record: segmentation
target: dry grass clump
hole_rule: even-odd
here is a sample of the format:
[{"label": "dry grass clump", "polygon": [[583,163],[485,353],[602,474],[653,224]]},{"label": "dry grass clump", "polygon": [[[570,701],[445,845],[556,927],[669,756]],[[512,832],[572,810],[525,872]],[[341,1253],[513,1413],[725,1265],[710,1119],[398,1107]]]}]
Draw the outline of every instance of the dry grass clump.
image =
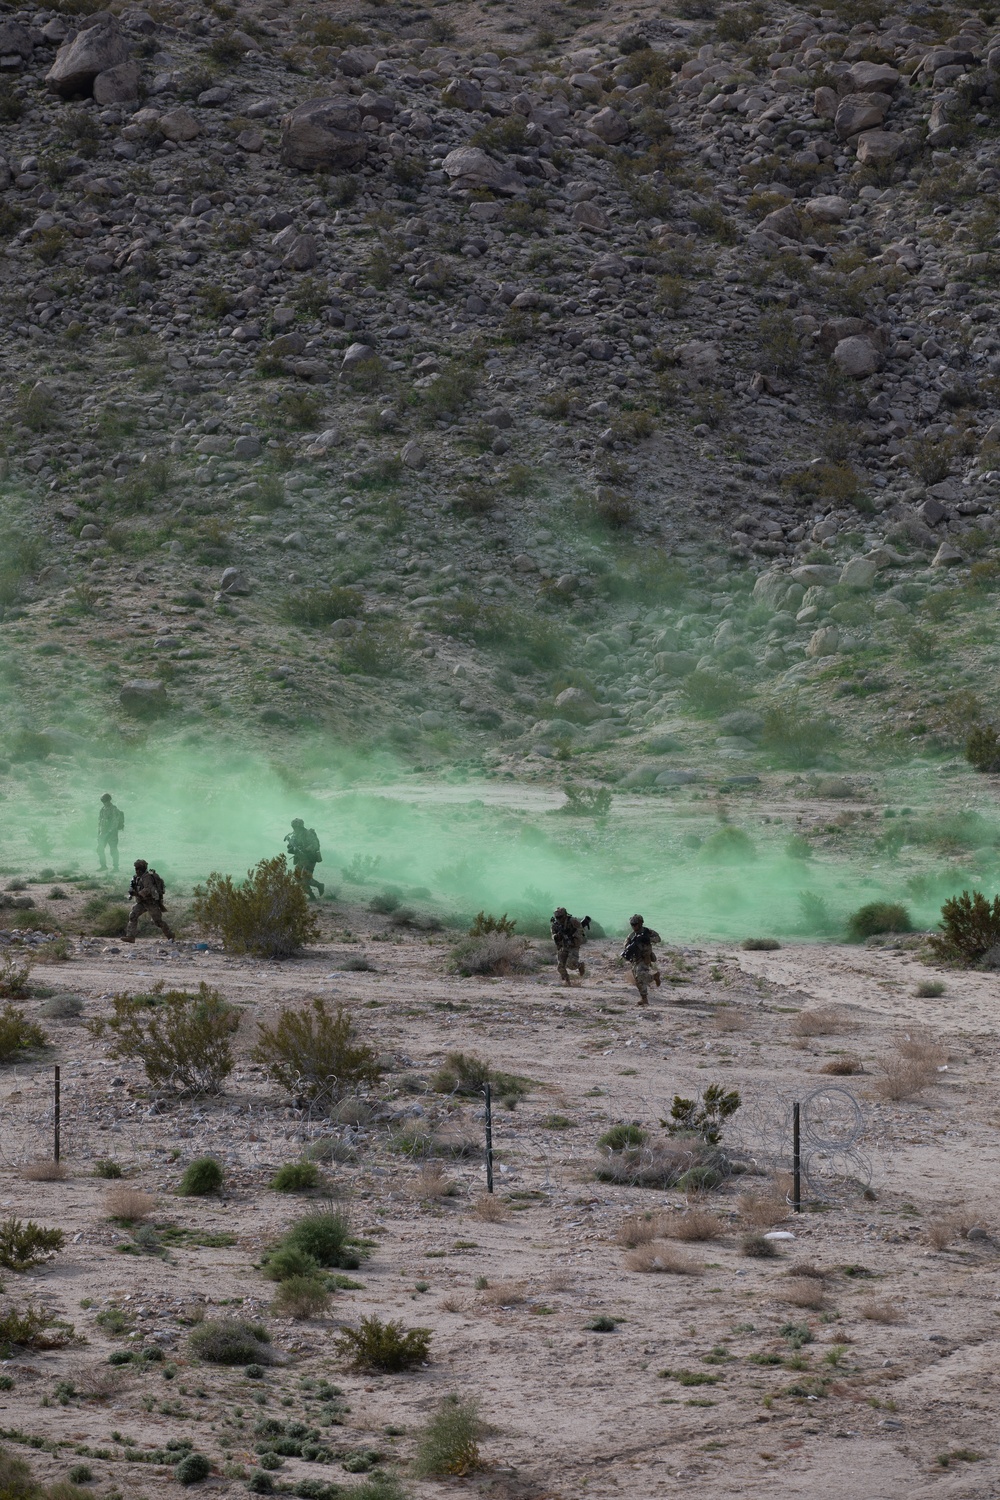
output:
[{"label": "dry grass clump", "polygon": [[695,1276],[703,1275],[703,1266],[691,1257],[684,1254],[662,1240],[656,1240],[638,1246],[626,1255],[625,1264],[628,1269],[636,1272],[673,1274]]},{"label": "dry grass clump", "polygon": [[631,1250],[639,1245],[648,1243],[657,1237],[659,1221],[662,1216],[649,1214],[630,1215],[625,1219],[616,1236],[616,1243]]},{"label": "dry grass clump", "polygon": [[679,1184],[683,1187],[685,1174],[703,1163],[706,1153],[700,1143],[691,1140],[629,1146],[622,1150],[606,1149],[599,1158],[595,1171],[598,1180],[625,1186],[666,1189]]},{"label": "dry grass clump", "polygon": [[155,1207],[155,1200],[149,1193],[126,1186],[119,1186],[108,1190],[105,1196],[104,1205],[107,1216],[112,1219],[133,1222],[146,1219]]},{"label": "dry grass clump", "polygon": [[752,1258],[777,1258],[780,1253],[777,1243],[763,1235],[751,1233],[744,1235],[741,1241],[741,1255]]},{"label": "dry grass clump", "polygon": [[484,1222],[501,1222],[509,1218],[509,1213],[503,1202],[494,1195],[489,1193],[484,1193],[477,1199],[473,1209],[474,1216]]},{"label": "dry grass clump", "polygon": [[926,1030],[913,1028],[896,1039],[895,1048],[900,1055],[908,1060],[936,1070],[947,1062],[947,1050],[933,1034]]},{"label": "dry grass clump", "polygon": [[52,1160],[42,1160],[26,1165],[22,1170],[20,1175],[24,1180],[41,1182],[62,1181],[68,1177],[68,1170],[63,1163]]},{"label": "dry grass clump", "polygon": [[875,1080],[874,1089],[877,1096],[888,1101],[901,1102],[916,1097],[937,1080],[937,1066],[928,1062],[902,1056],[897,1053],[884,1056],[879,1060],[883,1074]]},{"label": "dry grass clump", "polygon": [[796,1307],[820,1310],[826,1305],[822,1281],[812,1276],[795,1275],[790,1277],[781,1287],[778,1294],[782,1300]]},{"label": "dry grass clump", "polygon": [[926,1228],[926,1237],[929,1244],[935,1249],[940,1251],[946,1249],[961,1232],[958,1223],[952,1218],[943,1218],[932,1221]]},{"label": "dry grass clump", "polygon": [[903,1310],[895,1303],[886,1300],[870,1299],[860,1304],[860,1310],[862,1317],[869,1321],[890,1325],[898,1324],[903,1320],[904,1316]]},{"label": "dry grass clump", "polygon": [[513,1306],[523,1304],[527,1299],[529,1293],[525,1282],[514,1280],[504,1280],[491,1284],[480,1291],[480,1296],[483,1303],[488,1306],[497,1307]]},{"label": "dry grass clump", "polygon": [[840,1008],[833,1006],[825,1006],[810,1010],[802,1011],[792,1018],[790,1028],[793,1035],[801,1038],[827,1035],[850,1030],[853,1024]]},{"label": "dry grass clump", "polygon": [[745,1011],[733,1005],[725,1004],[715,1008],[712,1017],[712,1024],[720,1034],[742,1034],[750,1029],[750,1020]]},{"label": "dry grass clump", "polygon": [[756,1228],[769,1228],[787,1217],[789,1207],[785,1197],[773,1184],[760,1192],[749,1192],[739,1195],[737,1204],[741,1218],[748,1224]]},{"label": "dry grass clump", "polygon": [[442,1163],[432,1159],[422,1166],[417,1181],[417,1197],[421,1199],[436,1199],[457,1196],[460,1190],[456,1182],[449,1178]]},{"label": "dry grass clump", "polygon": [[658,1233],[667,1238],[690,1242],[697,1242],[711,1240],[719,1237],[723,1232],[724,1226],[716,1214],[704,1209],[693,1207],[684,1212],[658,1216]]},{"label": "dry grass clump", "polygon": [[822,1066],[819,1071],[827,1075],[840,1076],[853,1076],[864,1072],[864,1067],[861,1059],[854,1053],[841,1053]]}]

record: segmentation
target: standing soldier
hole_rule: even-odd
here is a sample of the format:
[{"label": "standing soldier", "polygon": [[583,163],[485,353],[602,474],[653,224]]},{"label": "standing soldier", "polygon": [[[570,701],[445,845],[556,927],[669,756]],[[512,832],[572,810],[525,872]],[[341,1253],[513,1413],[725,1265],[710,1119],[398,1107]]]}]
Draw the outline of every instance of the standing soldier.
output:
[{"label": "standing soldier", "polygon": [[631,933],[620,956],[630,964],[635,985],[640,994],[639,1007],[648,1005],[648,989],[651,978],[658,988],[661,979],[653,946],[661,941],[659,933],[645,927],[643,916],[636,914],[630,918]]},{"label": "standing soldier", "polygon": [[125,825],[124,813],[114,804],[110,793],[104,793],[101,798],[98,827],[98,845],[97,849],[101,870],[107,870],[105,855],[106,850],[110,851],[113,871],[118,871],[119,864],[118,838]]},{"label": "standing soldier", "polygon": [[286,846],[297,876],[308,897],[312,898],[312,891],[314,887],[320,895],[324,894],[325,886],[314,878],[313,873],[316,865],[322,860],[318,835],[314,829],[306,829],[302,818],[292,819],[292,832],[284,837]]},{"label": "standing soldier", "polygon": [[550,920],[550,929],[556,950],[558,973],[566,985],[570,984],[568,969],[574,966],[582,978],[585,974],[585,966],[580,957],[580,946],[586,939],[591,920],[588,915],[582,920],[570,915],[565,907],[558,907]]},{"label": "standing soldier", "polygon": [[128,894],[133,903],[129,913],[124,942],[134,943],[140,917],[146,913],[155,925],[171,940],[175,935],[164,920],[164,906],[165,885],[163,879],[141,858],[134,862],[134,874]]}]

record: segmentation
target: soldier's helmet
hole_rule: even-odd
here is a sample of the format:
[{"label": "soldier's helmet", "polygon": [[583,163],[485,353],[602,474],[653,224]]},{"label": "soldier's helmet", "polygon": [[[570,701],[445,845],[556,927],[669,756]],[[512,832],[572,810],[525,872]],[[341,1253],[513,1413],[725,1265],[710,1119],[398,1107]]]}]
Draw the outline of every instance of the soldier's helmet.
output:
[{"label": "soldier's helmet", "polygon": [[148,863],[143,859],[137,859],[134,863],[134,867],[137,872],[142,873],[148,869]]},{"label": "soldier's helmet", "polygon": [[630,918],[630,926],[634,928],[640,928],[645,924],[642,915],[636,914]]},{"label": "soldier's helmet", "polygon": [[568,915],[567,909],[564,907],[555,908],[554,916],[558,918],[564,917]]},{"label": "soldier's helmet", "polygon": [[102,794],[101,799],[100,799],[102,803],[109,803],[113,800],[111,794],[106,792],[107,793]]},{"label": "soldier's helmet", "polygon": [[304,827],[304,823],[301,818],[297,818],[292,820],[291,826],[294,828],[300,828]]}]

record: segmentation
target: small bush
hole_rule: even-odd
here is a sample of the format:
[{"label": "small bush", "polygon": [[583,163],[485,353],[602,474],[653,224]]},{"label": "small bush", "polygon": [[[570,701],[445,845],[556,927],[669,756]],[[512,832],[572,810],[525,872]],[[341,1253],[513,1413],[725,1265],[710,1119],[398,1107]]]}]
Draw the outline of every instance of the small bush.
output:
[{"label": "small bush", "polygon": [[[684,1141],[657,1143],[628,1147],[620,1151],[603,1151],[594,1171],[598,1180],[625,1186],[661,1189],[683,1185],[688,1174],[704,1166],[704,1147],[691,1138]],[[715,1182],[719,1182],[719,1175],[714,1173]]]},{"label": "small bush", "polygon": [[702,857],[719,864],[740,864],[756,859],[756,850],[752,840],[746,832],[730,825],[725,825],[712,833],[705,841],[701,849]]},{"label": "small bush", "polygon": [[794,1306],[815,1310],[820,1310],[826,1305],[822,1282],[810,1276],[793,1276],[780,1287],[780,1299]]},{"label": "small bush", "polygon": [[75,1484],[85,1484],[91,1482],[94,1476],[92,1468],[86,1464],[75,1464],[68,1471],[68,1479]]},{"label": "small bush", "polygon": [[906,908],[902,904],[878,901],[864,905],[849,916],[847,922],[848,935],[851,941],[860,942],[871,936],[886,933],[904,933],[912,931],[912,921]]},{"label": "small bush", "polygon": [[774,939],[768,938],[747,938],[741,944],[741,948],[745,951],[772,951],[779,950],[781,946],[780,942]]},{"label": "small bush", "polygon": [[851,1024],[844,1012],[834,1006],[822,1006],[814,1009],[801,1011],[791,1019],[790,1029],[795,1036],[800,1037],[827,1036],[851,1028]]},{"label": "small bush", "polygon": [[764,1191],[741,1194],[738,1200],[738,1206],[741,1217],[748,1223],[757,1228],[770,1227],[786,1218],[788,1211],[788,1205],[784,1196],[775,1185]]},{"label": "small bush", "polygon": [[272,1302],[272,1311],[279,1316],[287,1316],[297,1320],[304,1320],[316,1317],[327,1311],[330,1301],[330,1293],[318,1277],[300,1275],[287,1278],[280,1282]]},{"label": "small bush", "polygon": [[184,1171],[178,1189],[179,1194],[183,1196],[203,1196],[217,1192],[223,1186],[224,1174],[221,1164],[213,1157],[205,1156],[192,1161]]},{"label": "small bush", "polygon": [[801,712],[793,705],[789,707],[775,706],[766,711],[759,744],[779,763],[797,769],[814,765],[819,757],[828,752],[834,735],[834,726],[830,720],[811,717]]},{"label": "small bush", "polygon": [[305,1277],[315,1277],[321,1268],[315,1257],[303,1250],[291,1245],[280,1245],[269,1254],[262,1267],[262,1274],[269,1280],[278,1282]]},{"label": "small bush", "polygon": [[320,1266],[328,1268],[354,1269],[360,1264],[360,1255],[351,1240],[350,1227],[347,1217],[341,1213],[325,1211],[309,1214],[298,1221],[283,1237],[282,1246],[298,1251],[310,1257]]},{"label": "small bush", "polygon": [[1000,771],[1000,737],[991,725],[976,725],[969,734],[965,746],[965,756],[970,765],[977,771],[985,773],[995,773]]},{"label": "small bush", "polygon": [[355,1368],[385,1373],[397,1373],[423,1363],[428,1359],[431,1331],[420,1327],[407,1330],[399,1320],[385,1322],[373,1315],[361,1319],[358,1329],[344,1329],[337,1341],[337,1352]]},{"label": "small bush", "polygon": [[327,589],[310,589],[287,596],[282,607],[282,617],[290,623],[302,626],[319,628],[342,619],[360,616],[364,608],[363,596],[358,590],[345,587],[335,587]]},{"label": "small bush", "polygon": [[434,1091],[470,1097],[482,1094],[488,1081],[494,1095],[510,1109],[529,1092],[529,1081],[515,1075],[495,1071],[485,1061],[470,1054],[454,1052],[448,1054],[432,1080]]},{"label": "small bush", "polygon": [[197,992],[163,989],[162,983],[146,996],[115,995],[111,1018],[99,1018],[89,1023],[89,1028],[98,1038],[109,1032],[112,1040],[107,1052],[111,1058],[141,1061],[150,1084],[181,1093],[219,1093],[233,1067],[232,1038],[239,1025],[239,1012],[202,981]]},{"label": "small bush", "polygon": [[446,1396],[419,1436],[413,1467],[414,1475],[419,1478],[463,1476],[472,1472],[480,1466],[479,1442],[485,1430],[476,1400],[462,1400],[457,1395]]},{"label": "small bush", "polygon": [[204,1454],[193,1452],[186,1455],[176,1466],[174,1470],[174,1477],[181,1485],[186,1486],[201,1482],[211,1474],[211,1463]]},{"label": "small bush", "polygon": [[917,983],[914,992],[918,998],[938,998],[946,992],[946,986],[944,982],[935,980],[928,980]]},{"label": "small bush", "polygon": [[69,1174],[64,1163],[51,1159],[46,1159],[33,1162],[25,1166],[20,1173],[23,1180],[40,1182],[65,1180]]},{"label": "small bush", "polygon": [[852,1076],[861,1074],[865,1071],[861,1058],[852,1053],[842,1053],[829,1061],[820,1068],[820,1072],[834,1076]]},{"label": "small bush", "polygon": [[321,1178],[316,1162],[308,1160],[288,1163],[281,1167],[272,1178],[269,1185],[275,1191],[286,1193],[307,1192],[317,1187]]},{"label": "small bush", "polygon": [[738,1111],[741,1106],[741,1096],[736,1090],[728,1091],[721,1085],[713,1084],[705,1088],[700,1102],[675,1095],[671,1106],[670,1121],[666,1125],[669,1134],[674,1136],[695,1135],[708,1146],[716,1146],[720,1141],[725,1121]]},{"label": "small bush", "polygon": [[151,1194],[128,1186],[121,1186],[110,1189],[105,1195],[104,1206],[109,1218],[131,1224],[147,1218],[153,1211],[156,1205],[156,1200]]},{"label": "small bush", "polygon": [[298,1100],[313,1101],[322,1096],[332,1099],[366,1084],[376,1084],[381,1074],[376,1053],[370,1046],[357,1038],[352,1019],[341,1004],[332,1014],[323,999],[315,998],[302,1010],[284,1009],[273,1026],[260,1024],[257,1042],[250,1056],[264,1066],[271,1079]]},{"label": "small bush", "polygon": [[918,1096],[932,1083],[936,1081],[937,1069],[923,1061],[898,1054],[888,1055],[880,1059],[882,1073],[876,1080],[874,1087],[878,1097],[895,1102],[907,1101]]},{"label": "small bush", "polygon": [[121,1165],[111,1159],[103,1158],[97,1160],[94,1165],[93,1176],[105,1179],[120,1179],[125,1175]]},{"label": "small bush", "polygon": [[[72,1330],[65,1325],[53,1325],[52,1315],[40,1307],[27,1304],[21,1308],[9,1307],[0,1315],[0,1358],[8,1359],[15,1348],[33,1349],[38,1351],[65,1347],[73,1337]],[[0,1494],[6,1499],[6,1491],[0,1486]]]},{"label": "small bush", "polygon": [[598,1138],[598,1146],[616,1152],[624,1150],[629,1147],[635,1147],[642,1146],[648,1140],[648,1133],[637,1124],[621,1122],[612,1126]]},{"label": "small bush", "polygon": [[773,1258],[779,1255],[779,1251],[777,1243],[760,1234],[746,1234],[741,1241],[741,1253],[745,1256],[753,1258]]},{"label": "small bush", "polygon": [[941,935],[932,935],[928,942],[935,957],[967,967],[980,963],[1000,945],[1000,895],[995,896],[992,903],[979,891],[968,892],[964,890],[960,896],[949,898],[941,908]]},{"label": "small bush", "polygon": [[28,998],[31,992],[30,976],[33,965],[33,956],[27,955],[19,961],[15,954],[9,951],[0,958],[0,998],[18,1000]]},{"label": "small bush", "polygon": [[27,1018],[23,1012],[13,1005],[7,1005],[0,1014],[0,1063],[4,1063],[14,1061],[26,1052],[40,1049],[46,1046],[48,1040],[41,1028]]},{"label": "small bush", "polygon": [[62,1248],[66,1237],[61,1229],[48,1229],[31,1220],[23,1221],[12,1215],[0,1222],[0,1266],[15,1272],[24,1272],[43,1262]]},{"label": "small bush", "polygon": [[272,1364],[275,1356],[269,1347],[270,1337],[264,1326],[235,1319],[205,1320],[192,1330],[188,1341],[192,1352],[205,1362],[224,1365]]},{"label": "small bush", "polygon": [[625,1262],[627,1268],[636,1272],[673,1274],[696,1276],[703,1274],[703,1266],[691,1258],[662,1241],[655,1241],[640,1245],[626,1255]]},{"label": "small bush", "polygon": [[48,998],[39,1008],[39,1013],[47,1019],[68,1019],[75,1018],[82,1014],[85,1007],[85,1001],[79,995],[58,995]]},{"label": "small bush", "polygon": [[480,910],[468,931],[468,937],[477,938],[496,933],[506,936],[513,936],[516,928],[516,920],[508,918],[506,912],[499,918]]},{"label": "small bush", "polygon": [[227,950],[234,953],[249,953],[268,958],[290,958],[319,938],[319,928],[308,903],[307,895],[282,855],[260,861],[241,885],[216,872],[210,874],[204,887],[195,888],[193,910],[194,920],[207,929],[220,934]]},{"label": "small bush", "polygon": [[480,976],[507,977],[533,973],[535,969],[535,960],[528,943],[525,939],[497,933],[481,938],[466,937],[452,949],[448,968],[464,977]]},{"label": "small bush", "polygon": [[718,1238],[723,1232],[722,1222],[714,1213],[698,1208],[691,1208],[684,1212],[662,1216],[658,1228],[661,1236],[688,1242],[699,1242]]},{"label": "small bush", "polygon": [[744,691],[735,679],[724,674],[699,670],[689,674],[682,683],[682,691],[695,712],[707,717],[737,708],[744,699]]}]

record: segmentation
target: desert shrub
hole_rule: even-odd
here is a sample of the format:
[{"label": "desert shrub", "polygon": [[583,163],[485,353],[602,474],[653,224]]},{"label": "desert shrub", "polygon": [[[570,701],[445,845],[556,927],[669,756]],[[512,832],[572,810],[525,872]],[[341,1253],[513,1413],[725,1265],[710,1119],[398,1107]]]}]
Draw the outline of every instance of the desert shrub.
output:
[{"label": "desert shrub", "polygon": [[788,1204],[785,1197],[776,1186],[772,1185],[763,1191],[743,1193],[738,1197],[738,1209],[743,1220],[757,1229],[770,1227],[784,1219],[788,1212]]},{"label": "desert shrub", "polygon": [[718,1146],[724,1124],[741,1106],[741,1097],[736,1090],[726,1091],[722,1085],[714,1084],[705,1088],[700,1102],[675,1095],[672,1103],[669,1122],[664,1122],[670,1136],[696,1135],[708,1146]]},{"label": "desert shrub", "polygon": [[183,1173],[178,1191],[182,1196],[202,1196],[217,1192],[223,1186],[224,1174],[221,1164],[214,1157],[206,1156],[192,1161]]},{"label": "desert shrub", "polygon": [[[618,1151],[604,1149],[594,1171],[598,1180],[624,1186],[659,1188],[682,1186],[688,1174],[707,1164],[704,1149],[693,1137],[685,1141],[647,1142],[640,1146],[628,1146]],[[720,1180],[716,1172],[715,1181]]]},{"label": "desert shrub", "polygon": [[[11,1306],[0,1313],[0,1358],[9,1359],[15,1348],[31,1349],[39,1351],[64,1347],[73,1339],[72,1330],[66,1325],[59,1325],[46,1310],[39,1306],[27,1304],[20,1308]],[[6,1500],[6,1491],[0,1486],[0,1495]]]},{"label": "desert shrub", "polygon": [[271,1337],[263,1326],[236,1319],[204,1320],[193,1329],[188,1340],[191,1351],[205,1362],[224,1365],[271,1364],[275,1356],[269,1346]]},{"label": "desert shrub", "polygon": [[126,1185],[110,1189],[105,1196],[104,1207],[110,1219],[131,1224],[146,1218],[156,1206],[156,1199],[147,1192]]},{"label": "desert shrub", "polygon": [[886,933],[903,933],[912,931],[912,921],[906,908],[902,904],[877,901],[864,905],[847,918],[847,930],[850,941],[859,942],[870,936]]},{"label": "desert shrub", "polygon": [[110,1033],[109,1057],[140,1061],[151,1084],[181,1093],[219,1093],[234,1064],[231,1040],[239,1024],[239,1012],[202,981],[197,992],[164,989],[160,983],[148,995],[115,995],[112,1016],[87,1023],[96,1037]]},{"label": "desert shrub", "polygon": [[732,864],[739,864],[756,858],[756,850],[752,840],[746,832],[730,825],[725,825],[712,833],[705,841],[701,849],[702,856],[717,863]]},{"label": "desert shrub", "polygon": [[46,1047],[48,1039],[40,1027],[25,1016],[24,1012],[9,1003],[0,1013],[0,1063],[12,1062],[27,1052]]},{"label": "desert shrub", "polygon": [[898,1305],[891,1302],[875,1299],[871,1299],[860,1304],[860,1313],[866,1320],[889,1325],[897,1324],[903,1320],[903,1311]]},{"label": "desert shrub", "polygon": [[174,1467],[174,1477],[181,1485],[186,1486],[201,1482],[211,1474],[211,1463],[205,1455],[196,1452],[189,1453]]},{"label": "desert shrub", "polygon": [[119,937],[125,932],[128,919],[128,908],[123,904],[110,901],[105,896],[97,896],[85,902],[81,915],[86,925],[85,929],[90,935],[104,937]]},{"label": "desert shrub", "polygon": [[362,1318],[358,1329],[345,1328],[337,1341],[337,1352],[355,1368],[387,1373],[398,1373],[428,1360],[431,1331],[420,1327],[407,1330],[400,1321],[383,1322],[376,1315]]},{"label": "desert shrub", "polygon": [[630,1147],[642,1146],[648,1140],[648,1133],[638,1124],[621,1122],[612,1126],[598,1138],[598,1146],[611,1151],[622,1151]]},{"label": "desert shrub", "polygon": [[318,924],[309,906],[306,893],[288,866],[284,855],[260,861],[239,886],[231,877],[212,872],[203,886],[195,888],[193,911],[194,919],[206,929],[220,933],[227,950],[236,953],[250,953],[269,958],[289,958],[320,937]]},{"label": "desert shrub", "polygon": [[879,1059],[882,1072],[875,1082],[875,1092],[881,1098],[895,1102],[903,1102],[918,1096],[932,1083],[936,1081],[937,1067],[919,1058],[908,1057],[897,1052]]},{"label": "desert shrub", "polygon": [[975,726],[968,735],[965,745],[965,758],[975,770],[985,773],[994,773],[1000,771],[1000,737],[992,726],[979,724]]},{"label": "desert shrub", "polygon": [[606,818],[612,806],[612,793],[607,787],[595,788],[565,783],[561,786],[567,800],[557,811],[563,816],[586,816],[601,819]]},{"label": "desert shrub", "polygon": [[266,1257],[261,1269],[266,1279],[278,1282],[301,1277],[315,1277],[321,1268],[315,1257],[303,1250],[291,1245],[280,1245]]},{"label": "desert shrub", "polygon": [[929,944],[935,957],[967,967],[981,963],[1000,943],[1000,894],[991,902],[980,892],[974,890],[971,895],[964,890],[959,897],[950,897],[941,908],[941,933],[930,936]]},{"label": "desert shrub", "polygon": [[389,676],[399,670],[405,661],[405,639],[397,622],[390,620],[382,620],[365,625],[344,642],[341,649],[341,665],[346,672],[378,677]]},{"label": "desert shrub", "polygon": [[917,983],[914,992],[917,997],[924,998],[938,998],[946,992],[946,986],[943,981],[933,980],[928,980]]},{"label": "desert shrub", "polygon": [[15,1272],[24,1272],[41,1263],[60,1250],[64,1243],[65,1235],[61,1229],[48,1229],[31,1220],[23,1221],[12,1215],[0,1222],[0,1266]]},{"label": "desert shrub", "polygon": [[464,977],[477,976],[492,976],[507,977],[532,973],[535,969],[535,960],[526,939],[495,932],[481,939],[468,937],[459,942],[452,950],[449,961],[450,970]]},{"label": "desert shrub", "polygon": [[510,1109],[529,1092],[530,1085],[528,1080],[519,1076],[493,1070],[489,1064],[474,1055],[453,1052],[448,1054],[432,1080],[432,1086],[436,1091],[472,1097],[483,1093],[486,1083],[490,1083],[492,1092]]},{"label": "desert shrub", "polygon": [[651,1273],[689,1275],[695,1276],[703,1274],[703,1266],[684,1253],[675,1249],[665,1242],[655,1240],[645,1244],[641,1244],[627,1254],[625,1258],[626,1267],[633,1271]]},{"label": "desert shrub", "polygon": [[287,1278],[280,1282],[272,1302],[272,1311],[279,1316],[287,1316],[297,1320],[303,1320],[317,1317],[328,1309],[330,1302],[330,1294],[323,1282],[316,1276],[300,1275]]},{"label": "desert shrub", "polygon": [[15,1000],[27,998],[31,992],[30,976],[33,965],[33,956],[29,954],[20,959],[13,952],[7,951],[0,959],[0,998]]},{"label": "desert shrub", "polygon": [[743,700],[744,692],[737,680],[726,674],[703,670],[698,670],[689,674],[682,683],[682,691],[693,709],[701,715],[710,716],[737,708]]},{"label": "desert shrub", "polygon": [[772,1258],[778,1256],[779,1252],[776,1242],[761,1234],[747,1234],[741,1240],[741,1253],[745,1256],[753,1258]]},{"label": "desert shrub", "polygon": [[480,909],[468,931],[468,936],[476,938],[496,933],[506,936],[513,936],[516,926],[516,920],[508,918],[505,912],[498,918]]},{"label": "desert shrub", "polygon": [[307,589],[288,596],[282,606],[282,617],[290,623],[302,626],[321,627],[341,619],[357,617],[363,613],[364,605],[362,594],[356,589],[345,587],[333,587],[326,589]]},{"label": "desert shrub", "polygon": [[766,938],[747,938],[741,944],[743,951],[774,951],[780,949],[781,945],[776,939]]},{"label": "desert shrub", "polygon": [[39,1008],[39,1014],[48,1019],[68,1019],[77,1017],[82,1014],[85,1007],[85,1001],[79,995],[55,995],[44,1001]]},{"label": "desert shrub", "polygon": [[21,1171],[21,1176],[24,1180],[41,1182],[65,1180],[69,1175],[68,1170],[64,1163],[51,1159],[43,1159],[35,1161],[24,1166]]},{"label": "desert shrub", "polygon": [[345,1214],[331,1211],[321,1211],[306,1215],[287,1231],[279,1248],[290,1249],[310,1257],[319,1266],[326,1268],[357,1269],[361,1258],[356,1242],[352,1240],[349,1221]]},{"label": "desert shrub", "polygon": [[109,1158],[102,1158],[95,1161],[93,1172],[94,1176],[104,1179],[121,1179],[125,1174],[120,1164]]},{"label": "desert shrub", "polygon": [[364,1084],[376,1084],[381,1072],[376,1054],[370,1046],[357,1038],[350,1014],[341,1006],[332,1014],[323,999],[315,998],[302,1010],[284,1009],[273,1026],[261,1024],[251,1057],[264,1066],[271,1079],[297,1099],[312,1101],[322,1095],[331,1099]]},{"label": "desert shrub", "polygon": [[814,765],[819,757],[828,752],[836,731],[831,720],[810,716],[801,712],[794,706],[773,706],[765,712],[760,738],[761,748],[770,753],[773,759],[784,765],[794,768],[803,768]]},{"label": "desert shrub", "polygon": [[799,893],[797,899],[800,912],[801,927],[807,934],[824,935],[835,932],[840,924],[830,909],[826,899],[817,893],[807,890]]},{"label": "desert shrub", "polygon": [[284,1164],[273,1176],[269,1185],[273,1190],[286,1193],[295,1193],[309,1191],[316,1187],[320,1180],[319,1169],[314,1161],[305,1160]]},{"label": "desert shrub", "polygon": [[780,1296],[781,1300],[794,1306],[816,1310],[820,1310],[826,1305],[822,1281],[810,1276],[791,1276],[780,1288]]},{"label": "desert shrub", "polygon": [[720,1236],[723,1231],[722,1221],[714,1213],[698,1208],[691,1208],[684,1212],[661,1216],[657,1232],[664,1237],[689,1242],[697,1242],[714,1239]]},{"label": "desert shrub", "polygon": [[480,1466],[479,1442],[485,1430],[477,1402],[472,1399],[461,1400],[456,1394],[445,1397],[426,1425],[418,1440],[412,1472],[419,1478],[428,1478],[467,1475]]},{"label": "desert shrub", "polygon": [[819,1071],[832,1076],[853,1076],[864,1072],[864,1067],[861,1058],[852,1053],[841,1053],[824,1064]]},{"label": "desert shrub", "polygon": [[795,1036],[800,1037],[825,1036],[851,1028],[846,1014],[835,1006],[820,1006],[814,1009],[801,1011],[792,1018],[790,1029]]}]

